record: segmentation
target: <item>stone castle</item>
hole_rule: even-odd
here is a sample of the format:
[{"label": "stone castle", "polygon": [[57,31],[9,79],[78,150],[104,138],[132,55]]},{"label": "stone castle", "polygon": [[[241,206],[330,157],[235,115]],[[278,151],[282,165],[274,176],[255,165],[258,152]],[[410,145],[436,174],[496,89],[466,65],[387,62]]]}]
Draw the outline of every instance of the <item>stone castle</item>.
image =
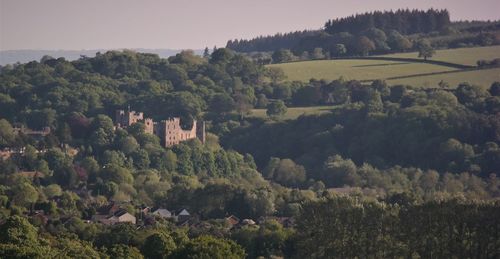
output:
[{"label": "stone castle", "polygon": [[166,147],[170,147],[184,141],[197,138],[203,143],[205,142],[205,121],[198,121],[194,120],[192,128],[188,130],[182,129],[180,125],[180,118],[178,117],[170,118],[159,122],[155,122],[150,118],[145,118],[143,112],[116,110],[115,123],[117,128],[125,128],[135,123],[140,122],[144,123],[146,133],[153,134],[159,137],[162,145]]}]

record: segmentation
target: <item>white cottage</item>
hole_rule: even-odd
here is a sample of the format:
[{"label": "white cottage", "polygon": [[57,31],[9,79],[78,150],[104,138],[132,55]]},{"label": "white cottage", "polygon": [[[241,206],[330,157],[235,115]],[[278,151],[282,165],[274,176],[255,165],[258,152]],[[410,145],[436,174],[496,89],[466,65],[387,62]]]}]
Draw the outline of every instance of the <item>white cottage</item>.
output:
[{"label": "white cottage", "polygon": [[172,213],[169,210],[160,208],[151,213],[153,215],[158,217],[165,218],[165,219],[170,218],[172,217]]},{"label": "white cottage", "polygon": [[109,223],[107,224],[126,223],[136,224],[136,217],[124,210],[120,210],[113,215],[106,218],[106,219]]}]

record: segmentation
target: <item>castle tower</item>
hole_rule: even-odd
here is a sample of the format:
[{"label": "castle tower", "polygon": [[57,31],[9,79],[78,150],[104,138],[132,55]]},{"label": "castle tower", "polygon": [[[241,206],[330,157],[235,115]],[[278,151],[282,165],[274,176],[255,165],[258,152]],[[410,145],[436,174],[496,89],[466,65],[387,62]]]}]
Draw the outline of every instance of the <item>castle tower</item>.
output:
[{"label": "castle tower", "polygon": [[154,134],[154,121],[150,118],[146,118],[145,120],[144,118],[145,132],[150,134]]},{"label": "castle tower", "polygon": [[135,123],[144,119],[143,117],[143,113],[141,112],[119,110],[118,110],[117,110],[115,114],[115,124],[119,127],[127,127]]},{"label": "castle tower", "polygon": [[143,118],[143,113],[141,112],[130,111],[129,113],[128,111],[128,125],[126,126],[129,126],[139,121],[141,121],[145,118]]},{"label": "castle tower", "polygon": [[172,118],[170,119],[161,121],[158,128],[160,128],[156,131],[158,132],[157,136],[159,136],[161,141],[161,144],[166,147],[169,147],[178,144],[181,140],[180,135],[181,137],[180,131],[182,130],[180,126],[180,118]]},{"label": "castle tower", "polygon": [[185,130],[181,128],[180,119],[179,117],[170,118],[159,122],[155,122],[150,118],[144,118],[144,114],[141,112],[117,110],[115,114],[115,125],[119,128],[125,128],[137,122],[143,122],[145,126],[145,132],[151,134],[157,135],[160,139],[162,146],[169,147],[179,144],[180,142],[192,139],[197,138],[203,143],[205,143],[205,121],[198,121],[194,120],[191,129]]},{"label": "castle tower", "polygon": [[125,126],[128,122],[126,119],[125,112],[124,110],[117,110],[115,114],[115,124],[119,127]]}]

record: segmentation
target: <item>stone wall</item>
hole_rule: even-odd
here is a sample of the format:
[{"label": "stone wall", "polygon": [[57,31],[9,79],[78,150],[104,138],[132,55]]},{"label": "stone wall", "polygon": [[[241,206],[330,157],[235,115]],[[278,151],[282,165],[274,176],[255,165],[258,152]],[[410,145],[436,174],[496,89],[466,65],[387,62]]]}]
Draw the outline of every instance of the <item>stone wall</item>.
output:
[{"label": "stone wall", "polygon": [[143,112],[128,111],[118,110],[116,112],[115,125],[120,128],[125,128],[137,122],[143,122],[145,126],[145,133],[153,134],[159,137],[162,145],[166,147],[170,147],[184,141],[197,138],[203,143],[205,142],[205,123],[202,121],[193,121],[193,125],[191,129],[187,130],[182,129],[179,116],[158,122],[154,122],[151,118],[144,118]]}]

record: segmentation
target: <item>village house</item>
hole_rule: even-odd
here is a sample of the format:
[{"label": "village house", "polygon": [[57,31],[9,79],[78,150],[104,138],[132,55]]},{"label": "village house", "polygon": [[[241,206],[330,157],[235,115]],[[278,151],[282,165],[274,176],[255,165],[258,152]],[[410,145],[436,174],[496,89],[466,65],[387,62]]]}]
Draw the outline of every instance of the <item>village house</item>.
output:
[{"label": "village house", "polygon": [[256,225],[256,222],[254,220],[250,219],[244,219],[241,221],[241,225],[252,226]]},{"label": "village house", "polygon": [[51,133],[51,131],[50,127],[45,127],[41,130],[33,130],[28,128],[22,127],[15,127],[14,129],[14,133],[16,134],[20,134],[20,133],[34,138],[35,139],[40,140]]},{"label": "village house", "polygon": [[146,206],[144,207],[140,206],[142,207],[139,207],[141,214],[145,215],[149,213],[151,210],[151,208]]},{"label": "village house", "polygon": [[[4,159],[2,160],[9,159],[11,156],[16,155],[24,155],[26,151],[26,147],[21,147],[19,148],[5,148],[1,150],[0,151],[0,159]],[[65,153],[70,155],[73,156],[77,154],[79,152],[76,149],[68,147],[68,152],[65,151]],[[42,149],[40,150],[36,150],[36,153],[39,154],[43,154],[47,152],[47,149]]]},{"label": "village house", "polygon": [[2,150],[0,150],[0,160],[5,160],[9,159],[12,153],[10,150],[6,149]]},{"label": "village house", "polygon": [[132,215],[125,210],[120,210],[113,215],[106,218],[106,221],[111,225],[119,223],[127,223],[136,224],[136,217]]},{"label": "village house", "polygon": [[172,213],[168,210],[166,209],[160,208],[150,213],[153,215],[161,218],[168,219],[173,217]]},{"label": "village house", "polygon": [[228,222],[228,224],[232,227],[233,227],[239,224],[240,223],[240,219],[237,217],[233,215],[229,215],[231,216],[225,218],[226,222]]},{"label": "village house", "polygon": [[0,158],[5,160],[10,158],[12,155],[19,154],[24,154],[26,148],[24,147],[20,147],[22,148],[4,148],[4,149],[0,151]]},{"label": "village house", "polygon": [[166,147],[170,147],[179,143],[185,141],[197,138],[203,143],[205,142],[205,121],[198,121],[194,120],[191,129],[186,130],[182,129],[179,116],[158,122],[154,122],[151,118],[145,118],[143,112],[116,110],[115,123],[116,128],[126,128],[131,125],[138,122],[144,123],[146,133],[153,134],[159,137],[162,145]]},{"label": "village house", "polygon": [[190,213],[185,209],[181,209],[179,213],[176,214],[175,218],[177,222],[182,223],[188,221],[191,217]]},{"label": "village house", "polygon": [[115,203],[111,203],[106,206],[104,206],[98,209],[98,213],[92,216],[91,221],[94,222],[98,222],[107,225],[111,225],[119,223],[129,223],[136,224],[136,217],[129,213],[125,210],[121,208]]}]

